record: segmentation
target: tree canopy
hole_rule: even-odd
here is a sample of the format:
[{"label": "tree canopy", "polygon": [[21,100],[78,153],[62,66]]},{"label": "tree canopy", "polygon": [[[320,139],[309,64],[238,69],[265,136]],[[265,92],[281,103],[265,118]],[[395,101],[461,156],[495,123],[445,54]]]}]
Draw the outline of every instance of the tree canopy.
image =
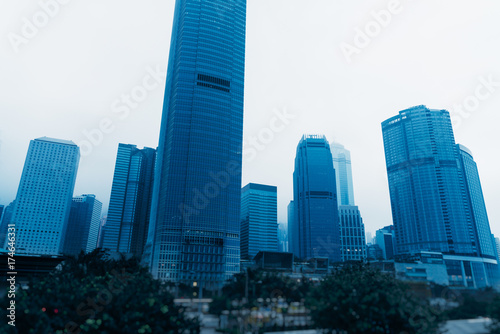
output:
[{"label": "tree canopy", "polygon": [[317,286],[313,287],[307,300],[307,304],[311,312],[312,318],[317,328],[325,329],[329,332],[342,331],[349,334],[366,333],[436,333],[440,322],[439,312],[433,309],[426,300],[417,298],[405,283],[398,281],[391,275],[383,273],[364,264],[348,265],[327,277]]},{"label": "tree canopy", "polygon": [[[68,257],[60,267],[45,277],[40,277],[31,280],[27,289],[18,289],[16,300],[16,327],[8,326],[5,321],[0,324],[0,332],[13,333],[61,334],[66,333],[170,333],[199,332],[199,320],[186,317],[182,309],[174,304],[173,297],[162,282],[153,279],[147,269],[141,266],[136,258],[127,259],[123,257],[117,260],[110,259],[107,253],[101,250],[86,254],[82,253],[77,257]],[[4,297],[1,305],[5,305],[9,301]],[[2,307],[5,319],[5,307]]]}]

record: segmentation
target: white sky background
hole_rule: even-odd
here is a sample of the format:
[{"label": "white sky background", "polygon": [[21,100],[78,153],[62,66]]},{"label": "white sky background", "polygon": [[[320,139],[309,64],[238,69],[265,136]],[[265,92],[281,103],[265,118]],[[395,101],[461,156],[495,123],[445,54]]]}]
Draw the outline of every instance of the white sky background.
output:
[{"label": "white sky background", "polygon": [[[255,136],[269,126],[275,110],[285,110],[297,116],[251,160],[244,160],[242,185],[253,182],[278,186],[279,221],[286,222],[286,207],[292,196],[292,178],[296,146],[303,133],[325,134],[329,140],[338,141],[351,151],[355,200],[363,216],[367,233],[392,223],[380,122],[404,109],[421,103],[433,108],[449,110],[474,95],[482,77],[500,81],[500,3],[495,1],[433,1],[400,0],[401,9],[371,42],[348,62],[340,50],[341,42],[353,44],[356,28],[363,30],[373,19],[370,12],[388,8],[389,1],[315,0],[248,0],[244,138]],[[114,129],[80,162],[75,194],[95,193],[107,210],[118,143],[128,143],[152,147],[157,147],[165,83],[151,92],[124,120],[111,110],[112,103],[141,83],[149,68],[167,68],[174,0],[131,1],[127,0],[71,0],[26,44],[20,45],[17,54],[8,39],[9,33],[21,34],[24,17],[30,19],[41,10],[38,1],[1,0],[0,12],[0,204],[8,205],[15,197],[30,139],[46,136],[80,142],[85,139],[82,131],[96,129],[103,118],[111,119]],[[500,188],[499,157],[500,85],[466,117],[454,115],[456,140],[471,149],[478,164],[492,232],[500,236]]]}]

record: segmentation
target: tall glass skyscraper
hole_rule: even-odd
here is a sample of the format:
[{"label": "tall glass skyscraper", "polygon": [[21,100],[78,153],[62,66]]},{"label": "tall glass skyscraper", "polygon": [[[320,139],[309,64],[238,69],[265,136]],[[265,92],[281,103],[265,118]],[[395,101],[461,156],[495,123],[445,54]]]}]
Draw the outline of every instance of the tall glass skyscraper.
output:
[{"label": "tall glass skyscraper", "polygon": [[97,238],[99,230],[101,217],[102,203],[96,199],[95,195],[81,195],[83,196],[74,197],[72,203],[66,234],[64,240],[63,254],[68,255],[77,255],[82,251],[87,252],[92,252],[97,246]]},{"label": "tall glass skyscraper", "polygon": [[233,274],[239,272],[240,212],[243,112],[245,53],[246,0],[240,0],[177,0],[175,9],[157,161],[151,222],[144,261],[149,264],[153,277],[190,284],[196,282],[210,288],[218,287]]},{"label": "tall glass skyscraper", "polygon": [[335,172],[329,144],[325,137],[321,135],[304,135],[298,145],[295,161],[295,168],[293,176],[294,192],[294,219],[293,238],[298,241],[298,245],[293,245],[293,251],[295,255],[304,260],[320,257],[327,257],[332,262],[337,262],[341,260],[340,251],[340,235]]},{"label": "tall glass skyscraper", "polygon": [[147,237],[152,199],[156,150],[151,148],[139,149],[134,145],[120,143],[118,149],[106,225],[106,230],[101,247],[109,249],[113,252],[128,253],[141,257]]},{"label": "tall glass skyscraper", "polygon": [[287,209],[287,218],[288,240],[288,252],[294,253],[297,257],[298,251],[298,228],[296,223],[294,222],[296,221],[295,216],[295,205],[293,200],[288,204]]},{"label": "tall glass skyscraper", "polygon": [[242,188],[241,197],[241,234],[240,236],[241,242],[240,246],[242,259],[252,260],[259,251],[278,251],[278,233],[277,210],[277,187],[273,186],[251,183]]},{"label": "tall glass skyscraper", "polygon": [[423,251],[443,252],[451,284],[459,286],[478,287],[494,284],[492,274],[495,270],[497,262],[494,255],[485,208],[476,167],[469,152],[456,145],[449,113],[445,110],[433,110],[420,105],[403,111],[383,122],[382,127],[393,219],[395,229],[397,254],[413,254]]},{"label": "tall glass skyscraper", "polygon": [[354,195],[353,186],[352,171],[350,151],[346,149],[343,145],[336,143],[332,142],[330,145],[333,159],[333,163],[336,174],[336,181],[338,200],[338,205],[354,206]]},{"label": "tall glass skyscraper", "polygon": [[480,256],[493,257],[495,256],[495,246],[491,238],[491,232],[480,180],[478,170],[471,151],[463,145],[457,144],[462,170],[464,174],[466,188],[468,195],[469,203],[475,228],[475,232],[478,243],[478,252]]},{"label": "tall glass skyscraper", "polygon": [[342,261],[364,261],[367,257],[366,249],[365,230],[362,218],[359,210],[357,206],[342,206],[344,205],[339,206],[340,223],[341,256]]},{"label": "tall glass skyscraper", "polygon": [[11,224],[15,224],[16,232],[16,252],[21,253],[47,255],[57,255],[62,252],[77,173],[80,155],[78,146],[70,141],[43,137],[31,141],[29,147],[18,190],[11,220]]}]

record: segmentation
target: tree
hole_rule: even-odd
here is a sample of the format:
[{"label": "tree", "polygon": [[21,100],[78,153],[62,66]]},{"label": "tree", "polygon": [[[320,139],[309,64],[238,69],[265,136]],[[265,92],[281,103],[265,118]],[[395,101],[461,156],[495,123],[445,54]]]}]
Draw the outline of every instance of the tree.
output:
[{"label": "tree", "polygon": [[306,305],[310,308],[312,318],[317,328],[326,329],[330,334],[336,330],[349,334],[364,333],[436,333],[438,329],[440,318],[438,312],[431,308],[428,301],[416,298],[404,283],[396,280],[393,276],[382,273],[364,264],[357,264],[344,267],[332,275],[325,278],[318,287],[313,287]]},{"label": "tree", "polygon": [[[1,323],[0,332],[15,333],[35,333],[39,334],[58,333],[170,333],[199,332],[199,324],[197,319],[189,319],[183,314],[183,310],[174,304],[172,295],[168,292],[165,284],[152,278],[147,269],[141,266],[136,258],[126,259],[122,257],[117,260],[110,259],[105,251],[98,250],[88,254],[81,253],[78,257],[71,257],[62,262],[61,267],[45,277],[31,280],[28,289],[18,289],[16,300],[16,328]],[[9,302],[5,297],[2,306]]]},{"label": "tree", "polygon": [[500,294],[496,293],[494,298],[490,305],[489,304],[488,312],[490,316],[492,319],[492,323],[490,327],[490,333],[495,334],[500,334]]},{"label": "tree", "polygon": [[499,295],[493,288],[489,287],[484,289],[459,291],[454,292],[459,296],[455,298],[460,302],[458,306],[445,311],[446,318],[451,320],[464,319],[474,319],[480,317],[488,317],[490,312],[489,308],[493,307],[498,299]]},{"label": "tree", "polygon": [[[250,270],[246,273],[239,273],[233,276],[235,277],[223,287],[221,296],[216,296],[210,306],[211,313],[220,314],[224,310],[231,310],[233,300],[241,301],[248,297],[247,303],[242,307],[249,308],[258,305],[257,299],[265,299],[282,298],[288,302],[300,301],[305,299],[312,284],[308,281],[303,279],[299,282],[296,280],[278,273],[259,270]],[[246,296],[246,285],[248,281],[248,296]]]}]

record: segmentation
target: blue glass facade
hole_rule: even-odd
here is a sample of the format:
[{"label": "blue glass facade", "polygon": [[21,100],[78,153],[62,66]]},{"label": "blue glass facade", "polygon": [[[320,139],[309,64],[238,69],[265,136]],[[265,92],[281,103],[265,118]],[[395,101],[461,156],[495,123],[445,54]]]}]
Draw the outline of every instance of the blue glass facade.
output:
[{"label": "blue glass facade", "polygon": [[338,205],[353,206],[355,205],[354,200],[353,182],[352,175],[352,171],[350,151],[346,149],[343,145],[336,143],[330,143],[333,160],[333,163],[336,174],[336,181],[338,200]]},{"label": "blue glass facade", "polygon": [[95,198],[95,195],[83,195],[78,197],[73,198],[65,237],[64,239],[63,254],[68,255],[78,255],[81,251],[90,252],[94,250],[97,246],[97,236],[98,232],[102,206],[102,203]]},{"label": "blue glass facade", "polygon": [[80,157],[79,147],[71,141],[44,137],[30,141],[28,151],[16,198],[11,220],[16,226],[16,250],[20,253],[46,255],[57,255],[62,252],[71,205]]},{"label": "blue glass facade", "polygon": [[146,242],[149,225],[154,177],[156,150],[151,148],[138,149],[135,145],[125,144],[119,144],[116,161],[107,219],[106,224],[106,232],[102,244],[102,248],[107,248],[113,252],[128,253],[141,257]]},{"label": "blue glass facade", "polygon": [[393,219],[396,232],[396,245],[398,254],[415,253],[421,251],[435,251],[451,254],[478,255],[477,242],[473,229],[469,205],[464,187],[462,168],[458,161],[458,152],[454,139],[449,113],[444,110],[431,110],[422,105],[404,111],[382,123],[383,136]]},{"label": "blue glass facade", "polygon": [[175,10],[167,74],[167,79],[158,151],[151,222],[144,260],[150,267],[153,276],[162,279],[188,283],[198,281],[206,287],[217,287],[239,270],[240,254],[240,210],[245,48],[246,0],[223,1],[177,0]]},{"label": "blue glass facade", "polygon": [[298,246],[298,232],[295,216],[295,210],[294,212],[295,205],[293,200],[292,199],[287,207],[287,218],[288,240],[288,252],[296,254],[298,254],[298,250],[296,250]]},{"label": "blue glass facade", "polygon": [[357,206],[346,206],[340,205],[339,207],[340,223],[341,256],[342,261],[365,261],[367,256],[366,249],[365,230],[362,218],[359,210]]},{"label": "blue glass facade", "polygon": [[376,231],[375,242],[382,250],[383,254],[383,258],[387,260],[394,259],[395,244],[394,239],[395,241],[395,235],[394,226],[390,225]]},{"label": "blue glass facade", "polygon": [[295,168],[293,176],[294,192],[294,225],[293,238],[297,240],[297,245],[293,245],[293,251],[296,256],[305,260],[312,258],[323,257],[329,258],[331,263],[341,261],[340,250],[340,240],[339,219],[335,173],[329,144],[324,136],[312,135],[305,135],[298,144],[295,162]]},{"label": "blue glass facade", "polygon": [[487,213],[477,166],[469,149],[462,145],[458,144],[457,146],[460,156],[460,161],[464,175],[470,206],[472,213],[472,218],[474,222],[475,231],[478,242],[478,249],[480,256],[496,259],[495,250],[495,246],[491,237],[491,232]]},{"label": "blue glass facade", "polygon": [[443,252],[449,278],[450,285],[477,288],[498,284],[498,270],[487,215],[476,165],[469,150],[455,142],[449,113],[445,110],[432,110],[420,105],[403,111],[382,123],[383,135],[393,219],[396,238],[396,252],[400,255],[417,253],[421,251]]},{"label": "blue glass facade", "polygon": [[252,260],[259,251],[278,251],[278,233],[277,210],[277,187],[273,186],[250,183],[242,188],[241,197],[241,228],[240,243],[241,259]]}]

